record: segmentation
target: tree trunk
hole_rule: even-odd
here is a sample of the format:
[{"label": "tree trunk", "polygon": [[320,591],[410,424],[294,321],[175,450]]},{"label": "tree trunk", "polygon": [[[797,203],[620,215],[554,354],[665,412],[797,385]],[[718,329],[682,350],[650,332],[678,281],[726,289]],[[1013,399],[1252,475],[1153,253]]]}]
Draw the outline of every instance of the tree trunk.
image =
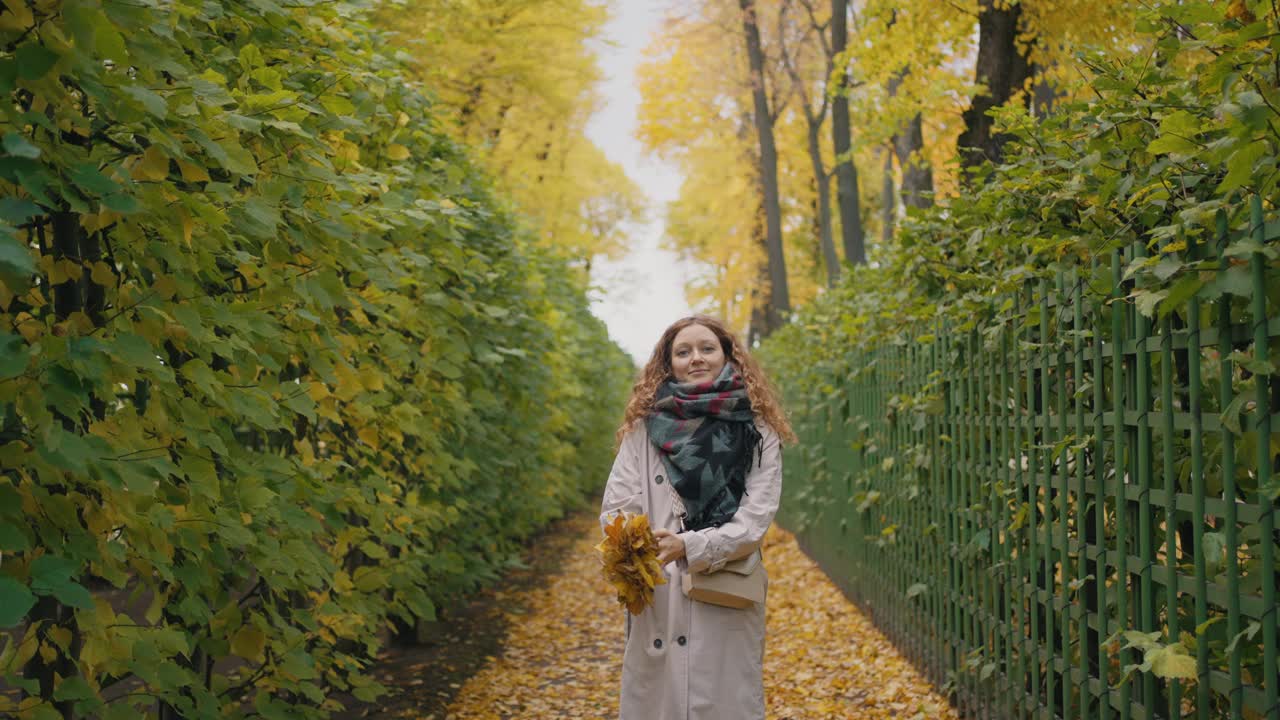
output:
[{"label": "tree trunk", "polygon": [[[925,208],[932,205],[933,182],[931,169],[922,154],[923,149],[922,114],[917,112],[905,123],[898,128],[892,140],[894,153],[897,157],[902,176],[900,190],[901,201],[905,207]],[[908,64],[892,75],[887,85],[887,95],[892,100],[897,94],[900,87],[911,72],[911,68]],[[890,25],[896,22],[896,13],[891,17]]]},{"label": "tree trunk", "polygon": [[[845,95],[848,84],[847,74],[841,71],[837,76],[837,84],[832,93],[833,101],[832,118],[833,145],[836,158],[835,171],[837,179],[837,198],[842,224],[842,240],[846,258],[852,264],[864,264],[866,260],[864,233],[861,219],[857,169],[851,153],[851,134],[848,101]],[[832,58],[838,58],[847,46],[847,14],[848,0],[832,0],[831,35],[832,39],[831,50]]]},{"label": "tree trunk", "polygon": [[[65,679],[79,674],[76,662],[83,645],[83,640],[73,608],[66,606],[50,595],[42,595],[28,613],[27,620],[31,625],[39,625],[36,635],[38,642],[54,651],[48,659],[42,652],[35,653],[22,668],[23,679],[36,682],[36,693],[23,691],[23,695],[34,694],[49,703],[54,713],[68,720],[74,717],[74,700],[54,700],[56,678]],[[77,213],[62,211],[51,213],[51,223],[53,234],[52,255],[56,261],[67,260],[83,265],[83,246],[86,236]],[[101,288],[95,290],[87,267],[80,281],[69,278],[52,287],[52,302],[57,322],[63,322],[73,313],[86,311],[86,295],[91,293],[100,294]],[[69,433],[83,434],[82,419],[54,410],[63,430]],[[65,648],[54,642],[51,632],[57,628],[70,631],[70,644]],[[46,487],[50,495],[65,496],[68,488],[59,484]]]},{"label": "tree trunk", "polygon": [[995,6],[995,0],[979,0],[979,43],[976,68],[976,81],[983,87],[963,114],[965,129],[957,140],[964,168],[974,168],[989,160],[999,164],[1006,137],[993,133],[993,121],[987,114],[988,110],[1006,103],[1016,92],[1022,89],[1031,73],[1031,67],[1025,52],[1017,43],[1022,6],[1015,4],[1000,8]]},{"label": "tree trunk", "polygon": [[[746,332],[748,347],[756,347],[761,340],[768,335],[770,331],[767,310],[769,304],[767,294],[769,276],[767,264],[761,264],[757,270],[757,281],[749,292],[750,314],[748,328]],[[762,207],[758,204],[753,210],[751,228],[751,241],[767,254],[766,234]],[[752,162],[758,162],[754,157]]]},{"label": "tree trunk", "polygon": [[886,148],[880,151],[883,157],[882,198],[882,241],[886,244],[892,240],[896,213],[895,190],[893,171],[893,153]]},{"label": "tree trunk", "polygon": [[781,228],[781,218],[777,172],[777,154],[773,133],[773,122],[769,110],[764,81],[764,60],[754,0],[739,0],[750,67],[755,122],[760,150],[759,170],[766,220],[766,243],[770,292],[766,311],[767,325],[765,334],[779,327],[790,312],[789,297]]},{"label": "tree trunk", "polygon": [[[1041,73],[1039,79],[1034,83],[1032,91],[1032,109],[1035,116],[1042,119],[1047,117],[1053,113],[1058,101],[1064,94]],[[1033,75],[1035,70],[1043,71],[1057,65],[1053,63],[1049,68],[1033,68]]]},{"label": "tree trunk", "polygon": [[922,123],[921,115],[917,114],[895,138],[895,150],[902,173],[901,194],[903,204],[908,207],[925,208],[932,206],[933,181],[931,169],[921,154],[923,150]]},{"label": "tree trunk", "polygon": [[826,268],[827,282],[828,287],[834,286],[839,277],[840,269],[839,262],[834,246],[831,215],[829,183],[821,154],[820,141],[821,126],[810,122],[808,128],[808,144],[814,178],[817,188],[819,231],[819,241]]}]

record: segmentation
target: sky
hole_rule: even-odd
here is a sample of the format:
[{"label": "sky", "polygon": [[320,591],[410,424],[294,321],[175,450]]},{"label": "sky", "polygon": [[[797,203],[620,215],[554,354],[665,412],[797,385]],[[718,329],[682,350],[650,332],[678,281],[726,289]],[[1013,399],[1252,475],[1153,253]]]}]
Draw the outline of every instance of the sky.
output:
[{"label": "sky", "polygon": [[592,269],[592,311],[606,323],[611,337],[641,365],[647,359],[663,330],[674,321],[691,313],[683,288],[693,271],[691,263],[682,262],[675,253],[660,248],[664,225],[662,221],[665,205],[676,197],[682,178],[674,167],[646,154],[635,136],[637,110],[641,99],[634,74],[651,34],[658,30],[667,3],[662,0],[613,0],[613,17],[605,29],[605,42],[596,46],[605,79],[599,89],[606,102],[587,126],[587,134],[642,190],[649,206],[647,223],[629,227],[630,253],[615,261],[595,260]]}]

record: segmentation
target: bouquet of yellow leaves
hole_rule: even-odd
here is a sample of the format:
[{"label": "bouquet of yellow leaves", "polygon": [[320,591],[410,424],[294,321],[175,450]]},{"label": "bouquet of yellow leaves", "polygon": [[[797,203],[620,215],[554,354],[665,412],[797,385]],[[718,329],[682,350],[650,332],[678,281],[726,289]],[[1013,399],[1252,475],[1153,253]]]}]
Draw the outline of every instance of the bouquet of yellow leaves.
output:
[{"label": "bouquet of yellow leaves", "polygon": [[639,614],[646,607],[653,604],[654,588],[667,582],[657,557],[658,543],[650,528],[647,516],[619,513],[605,528],[605,539],[595,548],[601,555],[604,577],[617,590],[618,600],[633,614]]}]

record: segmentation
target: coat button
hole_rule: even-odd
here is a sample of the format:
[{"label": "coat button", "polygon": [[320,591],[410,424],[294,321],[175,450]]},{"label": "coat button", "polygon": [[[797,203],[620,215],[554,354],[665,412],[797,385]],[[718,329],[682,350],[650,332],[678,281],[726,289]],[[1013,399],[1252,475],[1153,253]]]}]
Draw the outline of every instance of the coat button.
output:
[{"label": "coat button", "polygon": [[686,645],[687,640],[685,636],[679,636],[677,639],[677,643],[682,646]]},{"label": "coat button", "polygon": [[656,649],[661,649],[662,645],[663,644],[661,639],[655,639],[653,644]]},{"label": "coat button", "polygon": [[662,484],[664,481],[664,477],[660,474],[656,476],[655,481],[658,484]]}]

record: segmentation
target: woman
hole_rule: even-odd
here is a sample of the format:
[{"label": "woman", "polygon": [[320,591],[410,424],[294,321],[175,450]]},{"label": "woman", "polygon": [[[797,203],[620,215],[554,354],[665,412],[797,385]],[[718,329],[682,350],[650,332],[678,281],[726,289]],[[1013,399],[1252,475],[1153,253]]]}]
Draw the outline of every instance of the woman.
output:
[{"label": "woman", "polygon": [[728,561],[746,556],[757,549],[778,508],[781,486],[780,437],[792,441],[794,437],[772,388],[744,347],[715,319],[697,316],[678,321],[664,332],[634,388],[618,436],[619,450],[606,485],[600,518],[603,528],[617,512],[646,513],[654,530],[667,583],[655,589],[654,604],[636,616],[627,613],[620,710],[621,720],[747,720],[764,718],[763,665],[765,626],[764,602],[739,610],[695,601],[682,594],[682,574],[718,570]]}]

